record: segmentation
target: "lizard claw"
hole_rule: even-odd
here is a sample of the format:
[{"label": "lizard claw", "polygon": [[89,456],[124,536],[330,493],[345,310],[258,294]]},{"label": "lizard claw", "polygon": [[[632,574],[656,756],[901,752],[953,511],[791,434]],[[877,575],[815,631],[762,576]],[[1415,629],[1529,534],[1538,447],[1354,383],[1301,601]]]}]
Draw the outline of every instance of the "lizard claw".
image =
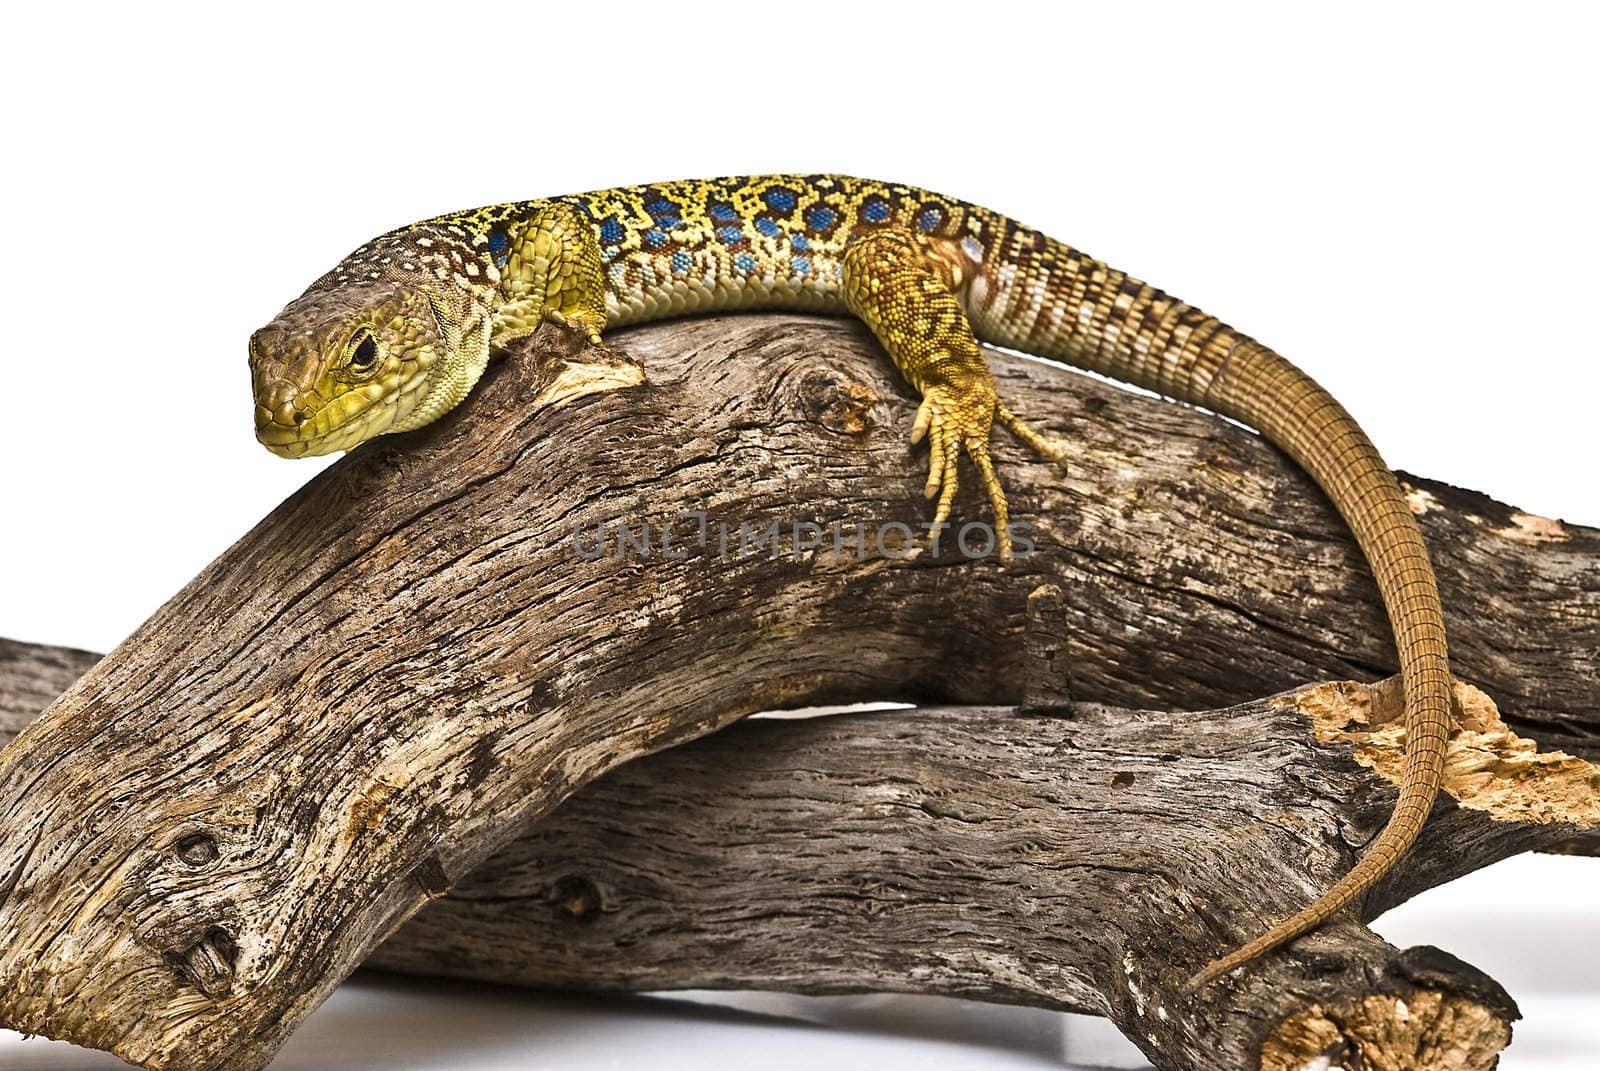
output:
[{"label": "lizard claw", "polygon": [[579,313],[564,313],[552,308],[546,308],[543,312],[544,319],[560,326],[585,341],[591,346],[601,346],[601,334],[605,326],[603,318],[597,318]]},{"label": "lizard claw", "polygon": [[931,426],[935,411],[934,406],[926,397],[916,412],[912,429],[910,435],[910,440],[913,445],[920,443],[927,433]]},{"label": "lizard claw", "polygon": [[997,404],[996,418],[1015,438],[1058,466],[1064,471],[1067,469],[1066,452],[1065,448],[1043,437],[1013,412],[1002,404]]}]

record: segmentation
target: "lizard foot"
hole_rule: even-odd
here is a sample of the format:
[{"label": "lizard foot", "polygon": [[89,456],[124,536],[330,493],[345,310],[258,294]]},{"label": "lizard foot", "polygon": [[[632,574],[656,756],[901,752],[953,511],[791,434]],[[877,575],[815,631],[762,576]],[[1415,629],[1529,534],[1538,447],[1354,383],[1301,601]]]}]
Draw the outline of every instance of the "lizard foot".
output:
[{"label": "lizard foot", "polygon": [[991,429],[1000,407],[992,380],[987,375],[955,377],[928,386],[910,432],[913,445],[926,437],[930,445],[930,466],[925,488],[925,497],[938,499],[933,525],[935,543],[947,522],[958,487],[958,461],[963,450],[969,455],[983,482],[994,513],[996,546],[1002,560],[1010,560],[1012,553],[1007,499],[992,464],[989,449]]},{"label": "lizard foot", "polygon": [[543,320],[556,324],[591,346],[602,346],[601,335],[605,325],[603,316],[596,317],[579,312],[567,313],[551,308],[545,308],[543,312]]},{"label": "lizard foot", "polygon": [[603,340],[601,334],[604,325],[601,321],[579,315],[563,314],[554,310],[547,310],[544,315],[545,320],[555,325],[566,340],[564,352],[570,364],[579,364],[610,367],[630,366],[642,372],[642,362],[623,348],[615,346]]},{"label": "lizard foot", "polygon": [[557,310],[548,308],[542,311],[542,320],[555,326],[563,340],[563,351],[569,356],[589,355],[583,359],[604,362],[620,361],[634,363],[638,362],[602,340],[603,320],[579,313],[563,313]]}]

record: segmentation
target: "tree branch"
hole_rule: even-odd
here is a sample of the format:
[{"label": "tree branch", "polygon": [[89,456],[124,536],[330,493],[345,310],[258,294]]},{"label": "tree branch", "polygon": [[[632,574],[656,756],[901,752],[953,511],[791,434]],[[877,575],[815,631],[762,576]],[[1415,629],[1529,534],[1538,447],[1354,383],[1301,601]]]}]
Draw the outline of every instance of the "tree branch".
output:
[{"label": "tree branch", "polygon": [[[1435,948],[1396,949],[1348,918],[1197,999],[1183,983],[1222,931],[1243,935],[1339,875],[1388,813],[1402,752],[1395,728],[1401,698],[1393,687],[1329,683],[1219,711],[1172,714],[1059,702],[1050,716],[999,708],[901,710],[806,721],[760,720],[625,766],[589,785],[407,924],[367,961],[385,969],[569,989],[775,988],[801,992],[914,991],[1057,1008],[1111,1017],[1160,1069],[1275,1070],[1334,1064],[1438,1071],[1490,1068],[1509,1039],[1516,1005],[1491,979]],[[1462,689],[1464,727],[1451,747],[1447,804],[1367,911],[1516,852],[1547,846],[1600,823],[1594,768],[1581,760],[1538,754],[1512,738],[1482,694]],[[20,674],[3,668],[39,666],[14,648],[0,651],[0,698]]]},{"label": "tree branch", "polygon": [[[717,556],[587,561],[564,547],[573,523],[710,506],[715,520],[912,521],[925,515],[903,438],[912,404],[854,328],[812,320],[694,321],[630,333],[619,342],[646,359],[655,385],[543,406],[559,366],[525,357],[501,367],[459,417],[395,443],[360,450],[294,497],[181,593],[0,758],[0,1022],[111,1049],[154,1068],[256,1067],[387,931],[523,830],[569,791],[632,756],[690,738],[761,706],[891,696],[1010,702],[1021,698],[1020,671],[1064,644],[1078,695],[1163,705],[1208,704],[1388,663],[1388,630],[1344,530],[1307,483],[1243,430],[1030,363],[999,358],[1005,396],[1073,440],[1077,460],[1067,478],[999,446],[1017,514],[1041,552],[1012,566],[962,560],[953,548],[909,561],[812,549],[797,560]],[[1464,589],[1512,592],[1493,620],[1452,620],[1458,673],[1500,683],[1519,727],[1589,747],[1600,592],[1593,531],[1518,518],[1431,485],[1418,498],[1449,606]],[[1071,931],[1081,961],[1060,952],[1058,975],[1112,1002],[1108,970],[1135,956],[1130,982],[1156,985],[1173,963],[1187,970],[1348,866],[1348,847],[1284,859],[1283,828],[1235,821],[1194,840],[1188,875],[1149,870],[1148,901],[1182,906],[1181,940],[1151,942],[1151,927]],[[1259,756],[1234,739],[1241,769],[1279,793],[1308,775],[1284,759],[1312,729],[1275,707]],[[1503,834],[1522,823],[1474,815],[1495,833],[1402,872],[1428,882],[1548,838]],[[1356,799],[1363,821],[1324,819],[1313,827],[1356,842],[1376,828],[1391,796],[1341,783],[1312,794]],[[1168,752],[1202,766],[1211,723],[1241,728],[1234,716],[1164,720]],[[1028,596],[1044,581],[1057,581],[1055,640],[1021,643]],[[1236,887],[1235,859],[1254,858],[1299,870],[1267,890]],[[1337,757],[1388,745],[1332,740],[1321,749]],[[965,518],[983,515],[970,487],[957,506]],[[1094,869],[1123,874],[1100,843]],[[1399,875],[1370,904],[1407,894]],[[1507,734],[1491,749],[1498,763],[1518,747]],[[66,919],[95,919],[59,941]]]}]

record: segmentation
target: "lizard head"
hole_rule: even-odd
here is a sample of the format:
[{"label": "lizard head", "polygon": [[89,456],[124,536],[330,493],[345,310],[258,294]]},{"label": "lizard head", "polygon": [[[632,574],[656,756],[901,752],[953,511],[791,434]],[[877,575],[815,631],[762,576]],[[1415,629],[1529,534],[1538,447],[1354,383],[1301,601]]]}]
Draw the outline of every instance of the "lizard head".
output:
[{"label": "lizard head", "polygon": [[435,420],[461,401],[481,375],[489,356],[487,320],[469,295],[450,287],[436,288],[385,279],[368,279],[314,287],[250,337],[250,352],[256,437],[272,453],[291,459],[347,450],[374,436],[411,430]]}]

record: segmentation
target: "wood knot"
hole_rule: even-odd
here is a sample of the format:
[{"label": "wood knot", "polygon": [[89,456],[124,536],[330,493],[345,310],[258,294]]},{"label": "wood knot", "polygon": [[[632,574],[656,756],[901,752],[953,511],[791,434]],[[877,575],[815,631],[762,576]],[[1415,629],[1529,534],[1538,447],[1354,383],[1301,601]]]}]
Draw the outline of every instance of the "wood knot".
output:
[{"label": "wood knot", "polygon": [[878,395],[868,386],[852,378],[840,370],[831,367],[809,369],[802,377],[799,387],[799,404],[809,419],[839,434],[859,434],[871,426],[871,410],[879,401]]},{"label": "wood knot", "polygon": [[219,857],[219,850],[214,838],[202,833],[197,833],[180,838],[174,846],[174,851],[178,858],[187,865],[196,868],[207,866]]},{"label": "wood knot", "polygon": [[604,909],[603,897],[598,887],[589,879],[579,876],[569,875],[559,879],[550,887],[545,898],[556,910],[558,914],[571,921],[586,923],[594,921]]},{"label": "wood knot", "polygon": [[237,946],[231,935],[220,927],[212,927],[205,932],[201,939],[182,951],[167,953],[164,958],[180,979],[213,1000],[226,996],[233,986],[237,957]]},{"label": "wood knot", "polygon": [[424,895],[430,899],[438,899],[447,895],[452,887],[452,883],[439,857],[435,854],[428,857],[416,870],[413,875]]}]

